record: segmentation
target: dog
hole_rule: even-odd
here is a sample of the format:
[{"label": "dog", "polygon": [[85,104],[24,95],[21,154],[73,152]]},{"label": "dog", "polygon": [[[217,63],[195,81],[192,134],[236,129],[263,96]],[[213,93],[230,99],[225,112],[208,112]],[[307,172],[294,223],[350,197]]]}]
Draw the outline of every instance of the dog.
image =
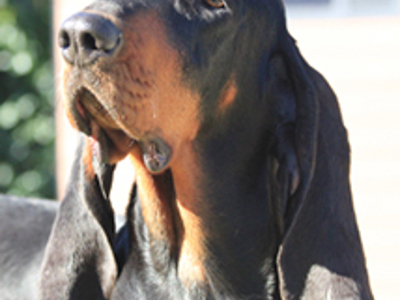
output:
[{"label": "dog", "polygon": [[[349,143],[335,94],[322,76],[307,64],[287,30],[282,2],[278,0],[101,0],[65,20],[60,31],[59,44],[66,63],[63,73],[64,105],[71,124],[83,133],[67,192],[58,211],[46,249],[41,270],[38,297],[43,300],[70,299],[373,299],[351,198],[349,179]],[[113,212],[109,197],[115,165],[128,155],[136,174],[124,225],[116,234]]]},{"label": "dog", "polygon": [[0,196],[0,298],[4,300],[30,300],[34,299],[34,292],[37,288],[41,265],[44,255],[45,249],[58,208],[58,203],[44,200],[20,198],[12,196]]}]

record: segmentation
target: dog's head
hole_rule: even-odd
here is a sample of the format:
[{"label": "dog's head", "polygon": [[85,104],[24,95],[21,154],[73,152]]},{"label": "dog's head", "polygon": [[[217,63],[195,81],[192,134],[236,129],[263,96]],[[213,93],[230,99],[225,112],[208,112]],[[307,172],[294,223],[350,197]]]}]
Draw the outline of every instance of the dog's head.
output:
[{"label": "dog's head", "polygon": [[[213,123],[221,121],[230,110],[247,108],[241,114],[252,114],[252,110],[268,110],[255,100],[265,97],[265,77],[269,76],[266,66],[278,50],[279,36],[285,34],[283,11],[280,1],[198,0],[144,1],[98,1],[64,22],[58,39],[66,62],[63,74],[64,102],[70,120],[75,127],[100,141],[102,159],[114,164],[129,153],[141,153],[149,170],[154,173],[162,172],[172,163],[181,150],[181,143],[193,141],[202,132],[212,131]],[[238,99],[247,104],[234,105]]]},{"label": "dog's head", "polygon": [[[243,293],[252,291],[262,272],[258,267],[265,264],[265,273],[271,270],[283,229],[277,234],[274,227],[283,227],[275,217],[283,219],[287,209],[292,218],[298,206],[286,208],[287,197],[303,197],[314,169],[317,109],[314,86],[308,76],[308,68],[286,30],[283,8],[280,0],[103,0],[96,2],[64,22],[59,41],[66,64],[63,72],[64,102],[71,124],[93,138],[94,153],[102,162],[114,164],[129,154],[133,157],[136,165],[141,165],[140,177],[148,198],[155,199],[176,197],[179,201],[152,201],[142,204],[144,217],[151,233],[164,243],[180,249],[179,277],[203,283],[207,276],[207,258],[218,253],[217,249],[221,244],[235,261],[244,260],[243,266],[252,264],[254,269],[245,269],[256,279],[249,277],[243,287],[236,287],[234,283],[244,281],[241,276],[225,270],[227,280]],[[250,242],[263,241],[256,249],[250,248],[245,251],[236,245],[241,239]],[[172,169],[173,179],[153,177]],[[222,231],[217,234],[212,233],[210,224]],[[276,181],[282,192],[276,197]],[[218,266],[229,270],[229,262]],[[214,248],[214,253],[209,256],[207,248]],[[215,235],[215,241],[209,242],[210,235]],[[271,239],[264,238],[273,231]]]}]

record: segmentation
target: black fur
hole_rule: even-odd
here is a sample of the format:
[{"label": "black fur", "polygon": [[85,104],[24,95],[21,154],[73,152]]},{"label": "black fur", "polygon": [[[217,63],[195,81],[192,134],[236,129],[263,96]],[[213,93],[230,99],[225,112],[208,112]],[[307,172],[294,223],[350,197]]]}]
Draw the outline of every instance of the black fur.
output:
[{"label": "black fur", "polygon": [[13,300],[30,300],[35,299],[35,292],[37,288],[40,271],[40,267],[44,256],[44,251],[58,207],[56,202],[33,199],[20,198],[8,196],[0,196],[0,294],[2,299]]}]

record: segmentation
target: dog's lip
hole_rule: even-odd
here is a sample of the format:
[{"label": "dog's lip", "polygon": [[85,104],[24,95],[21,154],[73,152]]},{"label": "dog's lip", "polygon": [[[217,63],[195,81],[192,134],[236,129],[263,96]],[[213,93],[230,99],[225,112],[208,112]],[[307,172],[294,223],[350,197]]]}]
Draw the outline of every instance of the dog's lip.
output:
[{"label": "dog's lip", "polygon": [[90,137],[93,157],[94,157],[99,161],[103,163],[111,164],[115,164],[122,160],[126,155],[131,152],[133,147],[137,145],[137,141],[133,139],[128,136],[121,130],[111,129],[102,127],[96,120],[90,120],[91,133]]},{"label": "dog's lip", "polygon": [[[140,138],[134,137],[119,124],[120,121],[113,117],[108,110],[96,96],[90,90],[85,87],[80,87],[73,95],[71,109],[72,121],[79,130],[90,136],[90,140],[92,151],[92,155],[95,159],[95,163],[115,164],[122,160],[130,153],[140,154],[147,169],[153,174],[158,174],[162,173],[168,168],[172,154],[172,150],[170,146],[162,137],[157,134],[148,133]],[[137,152],[138,148],[141,151]]]},{"label": "dog's lip", "polygon": [[83,119],[89,118],[95,120],[101,127],[118,130],[120,127],[105,108],[100,102],[97,97],[86,88],[82,87],[77,91],[76,95],[73,100],[73,101],[77,103],[77,108],[78,112]]},{"label": "dog's lip", "polygon": [[72,110],[73,121],[78,130],[83,132],[90,137],[90,141],[92,149],[92,154],[95,159],[102,163],[115,164],[124,158],[131,150],[133,146],[137,143],[137,139],[130,136],[127,132],[123,131],[118,124],[101,103],[96,96],[85,87],[81,87],[76,90],[71,100],[72,102]]}]

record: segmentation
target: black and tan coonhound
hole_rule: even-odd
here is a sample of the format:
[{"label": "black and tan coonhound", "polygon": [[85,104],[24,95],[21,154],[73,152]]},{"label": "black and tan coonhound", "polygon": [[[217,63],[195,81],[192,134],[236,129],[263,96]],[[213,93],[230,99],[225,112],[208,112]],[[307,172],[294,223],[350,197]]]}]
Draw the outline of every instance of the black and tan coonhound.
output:
[{"label": "black and tan coonhound", "polygon": [[[63,73],[64,103],[69,119],[74,127],[85,134],[79,150],[66,197],[62,202],[47,246],[40,278],[39,299],[286,299],[372,299],[363,251],[353,209],[349,180],[349,145],[336,97],[324,78],[307,64],[287,31],[282,2],[276,0],[101,0],[64,21],[58,40],[66,63]],[[124,227],[116,234],[109,194],[115,165],[128,155],[136,176]]]}]

